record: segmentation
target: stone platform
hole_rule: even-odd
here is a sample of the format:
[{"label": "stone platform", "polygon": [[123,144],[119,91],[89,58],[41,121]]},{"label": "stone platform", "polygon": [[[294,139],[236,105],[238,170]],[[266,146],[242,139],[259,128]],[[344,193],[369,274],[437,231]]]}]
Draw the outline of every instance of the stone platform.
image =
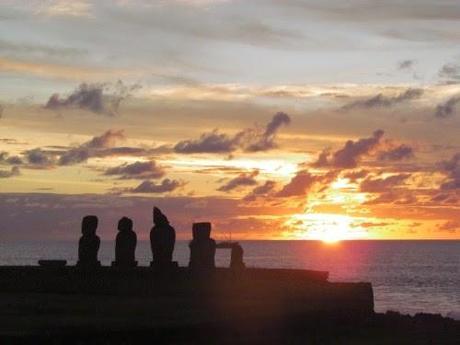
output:
[{"label": "stone platform", "polygon": [[305,320],[361,320],[373,315],[373,293],[371,283],[329,283],[327,272],[283,269],[269,269],[249,268],[239,271],[223,268],[219,268],[211,272],[195,274],[186,268],[179,268],[163,271],[142,267],[123,269],[112,267],[102,267],[92,270],[83,270],[73,267],[44,268],[45,267],[0,267],[0,334],[35,334],[98,330],[141,330],[146,329],[160,331],[165,329],[221,327],[247,327],[262,323],[279,324],[289,322],[308,322]]}]

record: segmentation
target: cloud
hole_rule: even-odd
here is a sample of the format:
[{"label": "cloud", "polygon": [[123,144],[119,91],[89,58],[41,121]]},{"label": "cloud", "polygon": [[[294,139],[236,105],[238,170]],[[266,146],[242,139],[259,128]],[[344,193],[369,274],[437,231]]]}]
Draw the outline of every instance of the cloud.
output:
[{"label": "cloud", "polygon": [[99,136],[95,136],[89,141],[69,150],[60,156],[59,161],[58,160],[59,165],[71,165],[81,163],[87,161],[90,157],[97,156],[101,150],[113,147],[117,141],[124,140],[125,138],[123,130],[109,130]]},{"label": "cloud", "polygon": [[384,161],[400,161],[405,159],[409,159],[414,157],[414,151],[412,147],[404,144],[401,144],[400,146],[390,149],[386,151],[379,152],[378,157],[379,160]]},{"label": "cloud", "polygon": [[385,96],[381,93],[377,95],[367,99],[355,101],[351,103],[347,104],[342,107],[342,110],[349,110],[361,108],[361,109],[380,108],[385,108],[394,106],[404,102],[420,98],[423,95],[424,91],[423,89],[418,89],[411,88],[394,96]]},{"label": "cloud", "polygon": [[313,166],[320,167],[332,167],[344,169],[348,169],[357,167],[359,160],[364,156],[368,154],[379,145],[384,134],[384,130],[376,130],[371,137],[366,138],[362,138],[356,141],[348,140],[345,144],[343,148],[332,153],[328,150],[321,152],[317,161],[313,163]]},{"label": "cloud", "polygon": [[[294,213],[302,212],[303,208],[295,205],[264,205],[260,207],[243,203],[238,198],[220,197],[203,197],[177,196],[158,194],[137,194],[128,196],[115,194],[69,194],[47,193],[34,191],[30,193],[0,193],[0,218],[5,225],[0,232],[2,243],[6,240],[69,240],[74,241],[79,235],[81,220],[84,215],[97,213],[100,221],[97,232],[102,239],[113,240],[113,234],[116,223],[122,214],[133,219],[139,239],[148,239],[152,222],[151,215],[152,205],[158,206],[168,217],[177,232],[178,238],[183,239],[189,239],[191,235],[191,220],[207,220],[216,225],[213,229],[213,236],[226,235],[231,228],[235,239],[249,238],[254,239],[280,237],[278,224],[282,222],[278,219],[274,220],[273,215],[288,216]],[[248,220],[243,224],[238,222],[241,216]],[[224,222],[228,223],[223,227],[219,226]],[[238,229],[236,225],[245,225]],[[254,217],[254,221],[250,221],[250,217]],[[147,265],[148,257],[144,259]]]},{"label": "cloud", "polygon": [[355,182],[360,179],[367,177],[369,175],[370,171],[363,169],[355,171],[351,171],[343,175],[345,176],[342,177],[349,179],[350,181],[351,182]]},{"label": "cloud", "polygon": [[144,71],[129,69],[130,70],[108,68],[100,66],[92,67],[70,65],[66,65],[55,63],[47,63],[35,61],[28,61],[10,58],[0,57],[0,71],[2,72],[19,74],[27,76],[32,76],[41,78],[79,81],[91,81],[110,80],[115,75],[121,78],[130,78],[134,76],[139,76],[146,73]]},{"label": "cloud", "polygon": [[178,142],[174,147],[174,151],[178,153],[188,154],[195,153],[230,153],[235,151],[241,149],[247,152],[251,152],[266,151],[278,147],[275,141],[277,133],[281,127],[290,123],[290,117],[286,114],[282,112],[277,112],[263,130],[255,128],[248,128],[241,131],[232,136],[223,133],[219,133],[217,129],[211,132],[202,134],[199,139],[191,140],[186,140]]},{"label": "cloud", "polygon": [[456,64],[447,64],[443,65],[438,74],[439,77],[443,79],[448,83],[455,83],[460,82],[460,65]]},{"label": "cloud", "polygon": [[36,148],[31,150],[25,151],[24,156],[27,162],[31,167],[47,169],[55,166],[55,155],[43,150],[40,148]]},{"label": "cloud", "polygon": [[0,40],[0,49],[4,56],[6,52],[6,54],[11,55],[31,58],[31,57],[39,59],[43,58],[47,59],[52,58],[69,58],[84,57],[88,53],[86,50],[65,46],[44,45],[40,44],[31,44],[19,42]]},{"label": "cloud", "polygon": [[121,140],[125,140],[124,130],[109,130],[99,136],[96,136],[93,138],[88,142],[82,145],[84,146],[84,147],[96,149],[105,148],[109,148],[113,147],[116,143],[117,142]]},{"label": "cloud", "polygon": [[250,143],[245,149],[245,151],[252,152],[264,151],[269,150],[276,147],[275,140],[276,135],[278,130],[283,126],[289,125],[291,121],[290,117],[286,113],[278,112],[266,126],[265,130],[260,137],[256,137],[254,143]]},{"label": "cloud", "polygon": [[10,169],[12,170],[0,170],[0,178],[8,178],[18,176],[20,175],[20,171],[19,167],[15,166]]},{"label": "cloud", "polygon": [[0,119],[3,118],[4,108],[4,106],[0,104]]},{"label": "cloud", "polygon": [[336,177],[337,173],[333,171],[327,173],[323,175],[313,175],[305,170],[301,170],[275,195],[277,197],[287,197],[304,196],[308,194],[308,193],[317,182],[324,186],[333,181]]},{"label": "cloud", "polygon": [[453,96],[444,102],[437,105],[435,113],[435,117],[440,118],[447,118],[455,114],[456,112],[458,103],[460,103],[460,95],[455,95],[457,96]]},{"label": "cloud", "polygon": [[49,3],[44,3],[35,14],[39,15],[43,14],[51,17],[91,17],[92,5],[89,1],[85,0],[56,0]]},{"label": "cloud", "polygon": [[458,197],[454,195],[451,194],[453,193],[447,193],[441,192],[443,193],[434,194],[436,195],[432,196],[431,201],[437,204],[457,204],[459,201]]},{"label": "cloud", "polygon": [[268,180],[263,185],[255,187],[250,193],[245,196],[243,200],[248,201],[253,201],[260,197],[268,196],[271,192],[273,192],[277,185],[278,184],[274,181]]},{"label": "cloud", "polygon": [[380,192],[376,198],[367,201],[362,204],[367,205],[391,204],[399,205],[406,205],[415,204],[418,202],[417,198],[413,193],[409,193],[406,191],[400,190],[395,191],[384,191]]},{"label": "cloud", "polygon": [[201,135],[199,139],[195,140],[185,140],[178,143],[174,146],[174,151],[178,153],[190,154],[193,153],[228,153],[232,152],[236,150],[238,146],[238,142],[236,137],[231,137],[223,133],[219,133],[217,129],[209,133],[205,133]]},{"label": "cloud", "polygon": [[460,226],[460,222],[456,221],[448,221],[439,226],[438,230],[441,231],[451,232],[455,232],[459,230]]},{"label": "cloud", "polygon": [[9,156],[8,152],[2,151],[4,152],[0,152],[0,164],[17,165],[21,165],[23,164],[23,160],[18,156]]},{"label": "cloud", "polygon": [[128,190],[127,191],[131,193],[136,193],[157,194],[162,193],[171,192],[185,185],[185,183],[181,181],[176,180],[172,180],[166,177],[161,183],[157,184],[151,181],[147,180],[144,181],[136,187]]},{"label": "cloud", "polygon": [[[155,148],[117,147],[116,144],[120,141],[125,140],[124,130],[108,130],[99,136],[95,136],[88,141],[76,146],[70,148],[64,147],[52,147],[53,150],[38,148],[30,150],[24,151],[21,156],[9,156],[7,152],[0,152],[0,164],[17,165],[27,165],[28,168],[52,168],[58,166],[68,166],[86,162],[89,158],[96,157],[127,156],[144,156],[172,151],[170,147],[160,146]],[[120,178],[156,178],[160,177],[162,167],[154,166],[154,162],[139,162],[121,165],[107,170],[106,175],[120,175]]]},{"label": "cloud", "polygon": [[447,179],[441,186],[441,190],[449,190],[456,189],[460,188],[460,153],[455,153],[449,161],[443,161],[438,164],[442,171],[447,174]]},{"label": "cloud", "polygon": [[129,96],[130,92],[138,88],[138,85],[128,86],[124,85],[120,80],[114,85],[114,92],[108,95],[104,95],[104,91],[107,89],[107,85],[101,84],[89,84],[83,83],[67,97],[63,98],[57,93],[52,95],[48,100],[45,106],[46,109],[59,110],[67,108],[75,108],[109,116],[113,116],[117,115],[121,102]]},{"label": "cloud", "polygon": [[374,179],[369,177],[362,181],[360,185],[360,191],[367,193],[379,193],[386,192],[397,186],[401,185],[412,175],[408,174],[397,174],[399,175],[394,175],[384,178],[378,178]]},{"label": "cloud", "polygon": [[257,182],[255,178],[259,173],[259,172],[260,171],[256,170],[250,173],[242,173],[225,184],[217,189],[219,191],[226,192],[230,192],[241,187],[253,186],[257,184]]},{"label": "cloud", "polygon": [[119,175],[121,179],[155,179],[163,177],[165,174],[163,167],[157,165],[155,161],[151,161],[143,162],[139,161],[129,164],[126,163],[112,168],[107,169],[104,174],[107,175]]},{"label": "cloud", "polygon": [[404,70],[411,69],[415,64],[416,62],[417,61],[408,59],[409,60],[404,60],[399,62],[398,65],[398,69],[400,70]]}]

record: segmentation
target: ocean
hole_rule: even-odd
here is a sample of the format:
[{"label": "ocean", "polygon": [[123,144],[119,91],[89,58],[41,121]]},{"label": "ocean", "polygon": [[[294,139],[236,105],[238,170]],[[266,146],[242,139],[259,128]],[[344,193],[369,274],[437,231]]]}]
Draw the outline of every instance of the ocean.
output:
[{"label": "ocean", "polygon": [[[460,319],[460,241],[347,241],[331,244],[314,241],[241,241],[244,251],[244,259],[247,266],[256,267],[325,270],[330,272],[330,281],[358,282],[362,281],[371,282],[374,289],[375,309],[378,313],[390,310],[411,314],[421,312],[436,313]],[[69,264],[75,264],[77,256],[77,242],[21,242],[21,243],[0,243],[0,265],[35,265],[39,259],[67,259]],[[141,240],[138,244],[136,255],[139,265],[148,265],[151,259],[149,243]],[[174,257],[181,265],[187,265],[189,256],[188,241],[177,241]],[[99,257],[103,264],[109,265],[114,255],[114,242],[102,242]],[[230,252],[223,249],[217,251],[216,262],[217,266],[229,266]]]}]

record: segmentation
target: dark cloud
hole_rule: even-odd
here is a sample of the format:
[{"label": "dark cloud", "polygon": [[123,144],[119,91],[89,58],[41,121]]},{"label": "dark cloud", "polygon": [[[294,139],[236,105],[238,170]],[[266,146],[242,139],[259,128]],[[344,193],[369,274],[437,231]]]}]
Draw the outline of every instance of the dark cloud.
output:
[{"label": "dark cloud", "polygon": [[459,201],[458,197],[456,195],[452,195],[452,193],[447,193],[444,192],[436,194],[431,198],[431,201],[437,204],[457,204]]},{"label": "dark cloud", "polygon": [[8,178],[20,175],[20,171],[19,167],[15,166],[10,169],[12,170],[0,170],[0,178]]},{"label": "dark cloud", "polygon": [[256,141],[248,145],[245,149],[246,151],[250,152],[265,151],[276,147],[275,140],[276,135],[278,130],[283,126],[289,125],[291,121],[290,117],[286,113],[278,112],[267,125],[262,135],[258,139],[256,136]]},{"label": "dark cloud", "polygon": [[55,155],[51,153],[40,148],[29,150],[24,152],[24,156],[27,162],[30,167],[41,168],[48,169],[46,168],[51,168],[55,166]]},{"label": "dark cloud", "polygon": [[126,190],[131,193],[136,193],[157,194],[162,193],[171,192],[185,185],[185,183],[181,181],[176,180],[172,180],[166,177],[161,183],[157,184],[151,181],[147,180],[144,181],[136,187],[132,189]]},{"label": "dark cloud", "polygon": [[458,103],[460,103],[460,95],[455,95],[457,96],[453,96],[444,102],[437,105],[435,113],[435,116],[439,118],[447,118],[451,116],[455,115],[457,108]]},{"label": "dark cloud", "polygon": [[15,165],[21,165],[23,164],[23,160],[18,156],[9,156],[8,152],[2,151],[4,152],[0,152],[0,164]]},{"label": "dark cloud", "polygon": [[0,104],[0,120],[3,116],[4,110],[4,106]]},{"label": "dark cloud", "polygon": [[451,232],[455,232],[459,230],[460,228],[460,222],[456,221],[448,221],[439,226],[438,230],[440,231]]},{"label": "dark cloud", "polygon": [[288,197],[303,196],[307,195],[312,188],[316,183],[321,184],[321,190],[325,187],[337,177],[337,173],[333,171],[327,173],[323,175],[313,175],[305,170],[301,170],[275,195],[277,197]]},{"label": "dark cloud", "polygon": [[399,190],[392,190],[384,192],[378,193],[376,198],[364,202],[364,205],[375,205],[386,204],[403,205],[407,205],[414,204],[418,202],[417,197],[412,193],[408,193],[407,191]]},{"label": "dark cloud", "polygon": [[460,65],[456,64],[446,64],[441,67],[441,68],[438,74],[440,78],[444,79],[447,83],[455,83],[460,82]]},{"label": "dark cloud", "polygon": [[109,89],[106,84],[89,84],[83,83],[67,97],[63,98],[57,93],[52,95],[46,103],[45,108],[54,110],[58,110],[66,108],[78,108],[98,114],[113,116],[117,115],[121,102],[129,96],[131,92],[138,88],[138,85],[130,86],[126,86],[119,80],[115,85],[111,94],[105,94],[103,93]]},{"label": "dark cloud", "polygon": [[[31,168],[51,168],[57,165],[62,166],[74,165],[85,162],[92,157],[130,156],[134,156],[139,157],[168,152],[171,152],[171,148],[164,146],[153,148],[119,147],[115,144],[125,139],[124,130],[108,130],[102,134],[94,137],[90,140],[74,147],[50,146],[43,148],[38,148],[23,152],[21,156],[9,156],[7,152],[0,152],[0,164],[19,165],[26,165]],[[156,178],[160,171],[158,166],[154,169],[149,162],[138,162],[134,164],[117,167],[119,170],[108,170],[109,175],[120,175],[121,178],[128,178],[130,174],[134,178]],[[135,170],[138,169],[138,176],[135,177]],[[141,169],[147,169],[141,173]],[[150,172],[146,171],[150,168]]]},{"label": "dark cloud", "polygon": [[381,93],[377,95],[367,99],[355,101],[351,103],[347,104],[342,107],[343,110],[349,110],[361,108],[363,109],[376,108],[385,108],[390,107],[412,100],[420,98],[424,93],[423,89],[416,89],[410,88],[405,91],[397,95],[393,96],[385,96]]},{"label": "dark cloud", "polygon": [[273,192],[276,187],[277,183],[275,181],[267,180],[263,185],[255,187],[251,192],[244,197],[245,202],[246,201],[253,201],[260,197],[268,196],[269,194]]},{"label": "dark cloud", "polygon": [[451,159],[447,161],[443,161],[439,163],[439,166],[442,172],[443,172],[447,175],[447,179],[441,186],[441,190],[445,190],[460,189],[460,153],[456,153]]},{"label": "dark cloud", "polygon": [[229,153],[235,151],[238,147],[239,143],[237,137],[231,137],[223,133],[219,133],[217,129],[209,133],[205,133],[201,135],[199,139],[193,140],[185,140],[178,143],[174,146],[174,151],[178,153],[190,154],[193,153]]},{"label": "dark cloud", "polygon": [[317,160],[313,163],[312,162],[312,166],[317,167],[325,167],[329,166],[329,160],[331,153],[331,149],[329,148],[324,148],[326,149],[322,150],[318,156]]},{"label": "dark cloud", "polygon": [[155,179],[163,177],[165,174],[164,168],[160,166],[154,161],[148,161],[144,162],[139,161],[129,164],[126,163],[106,170],[104,175],[118,175],[122,179]]},{"label": "dark cloud", "polygon": [[[236,198],[222,197],[174,196],[158,194],[143,195],[139,194],[129,196],[116,194],[80,194],[76,195],[68,194],[46,193],[34,191],[33,193],[0,193],[0,218],[5,225],[0,232],[0,239],[2,243],[7,240],[69,240],[77,243],[80,232],[81,220],[84,215],[91,214],[97,214],[99,218],[98,234],[104,239],[113,240],[113,233],[119,217],[123,215],[133,219],[139,239],[148,239],[152,223],[151,214],[153,205],[159,207],[168,217],[177,232],[178,238],[185,239],[191,239],[191,226],[193,221],[201,219],[210,221],[214,224],[221,223],[213,229],[214,236],[225,235],[231,228],[235,239],[241,238],[238,231],[247,237],[252,235],[256,238],[272,233],[276,236],[279,229],[275,224],[270,223],[273,219],[272,215],[287,215],[302,212],[302,207],[290,204],[272,206],[267,204],[256,206],[252,204],[247,206]],[[248,219],[255,214],[260,221],[263,215],[267,215],[267,222],[255,222],[247,221],[242,231],[237,229],[238,222],[233,223],[232,219],[236,217],[244,217]],[[229,223],[223,228],[219,225],[223,222]],[[144,262],[148,264],[147,257]],[[252,232],[245,230],[250,228]]]},{"label": "dark cloud", "polygon": [[409,60],[404,60],[399,62],[398,65],[398,69],[400,70],[404,70],[411,69],[415,64],[416,62],[417,61],[408,59]]},{"label": "dark cloud", "polygon": [[176,144],[174,148],[174,152],[187,154],[196,153],[230,153],[239,149],[250,152],[266,151],[277,147],[275,140],[277,133],[281,127],[289,124],[291,120],[289,116],[282,112],[278,112],[273,117],[263,130],[255,128],[249,128],[239,132],[232,136],[224,133],[220,133],[217,129],[211,132],[202,134],[199,139],[182,141]]},{"label": "dark cloud", "polygon": [[360,187],[360,192],[375,193],[379,193],[386,192],[397,186],[401,185],[412,175],[408,174],[397,174],[399,175],[394,175],[384,178],[367,178],[361,182]]},{"label": "dark cloud", "polygon": [[98,154],[106,149],[110,149],[114,146],[116,142],[125,139],[124,132],[123,130],[109,130],[102,134],[103,135],[93,137],[91,140],[69,150],[61,155],[59,159],[59,165],[71,165],[81,163],[87,161],[91,157],[98,156]]},{"label": "dark cloud", "polygon": [[355,226],[359,226],[365,228],[386,227],[385,226],[393,225],[392,224],[392,223],[381,222],[377,223],[373,222],[362,222],[364,223],[358,223],[353,225]]},{"label": "dark cloud", "polygon": [[363,169],[355,171],[351,171],[343,175],[345,176],[342,177],[349,179],[350,181],[351,182],[355,182],[360,179],[367,177],[370,172],[370,171]]},{"label": "dark cloud", "polygon": [[256,170],[250,173],[242,173],[236,177],[232,179],[222,186],[217,189],[219,191],[226,192],[230,192],[241,187],[253,186],[257,184],[256,177],[259,173],[260,172]]},{"label": "dark cloud", "polygon": [[348,140],[345,144],[343,148],[332,153],[328,150],[323,151],[319,156],[318,160],[312,164],[317,167],[333,167],[343,169],[355,168],[362,157],[368,154],[379,145],[384,134],[384,130],[376,130],[371,137],[366,138],[362,138],[356,141]]},{"label": "dark cloud", "polygon": [[45,58],[71,58],[75,59],[76,57],[80,58],[87,54],[87,51],[85,50],[69,47],[59,47],[48,45],[17,43],[16,42],[0,40],[0,50],[3,54],[7,54],[11,56],[16,56],[36,59]]},{"label": "dark cloud", "polygon": [[400,146],[384,151],[379,152],[378,157],[379,160],[384,161],[400,161],[406,159],[413,158],[414,156],[414,151],[412,147],[404,144],[401,144]]},{"label": "dark cloud", "polygon": [[125,139],[124,130],[109,130],[99,136],[96,136],[93,138],[88,142],[83,145],[86,146],[84,147],[97,149],[102,148],[108,148],[113,147],[116,143],[118,141],[123,140]]}]

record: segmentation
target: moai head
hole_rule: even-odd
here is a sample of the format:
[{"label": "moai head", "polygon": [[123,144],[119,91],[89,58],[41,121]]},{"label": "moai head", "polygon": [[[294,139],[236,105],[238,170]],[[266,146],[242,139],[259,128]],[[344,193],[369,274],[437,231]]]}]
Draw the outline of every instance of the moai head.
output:
[{"label": "moai head", "polygon": [[169,222],[166,216],[162,213],[160,209],[156,207],[154,207],[153,210],[153,221],[155,225],[162,225],[169,224]]},{"label": "moai head", "polygon": [[98,224],[98,219],[96,216],[92,215],[88,215],[84,217],[83,216],[81,228],[82,226],[82,233],[83,235],[88,236],[95,235]]},{"label": "moai head", "polygon": [[133,222],[130,218],[124,217],[120,219],[118,223],[118,229],[120,232],[127,231],[131,231],[133,227]]},{"label": "moai head", "polygon": [[194,223],[192,229],[193,235],[193,239],[198,241],[210,239],[211,227],[211,223],[209,222],[202,222],[198,223]]}]

